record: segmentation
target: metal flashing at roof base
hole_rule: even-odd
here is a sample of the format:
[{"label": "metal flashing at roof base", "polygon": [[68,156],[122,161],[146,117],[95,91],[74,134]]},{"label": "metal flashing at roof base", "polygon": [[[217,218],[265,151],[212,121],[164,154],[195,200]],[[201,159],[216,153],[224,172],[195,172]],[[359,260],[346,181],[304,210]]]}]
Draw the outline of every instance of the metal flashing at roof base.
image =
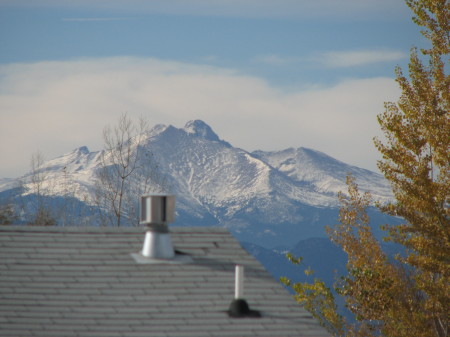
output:
[{"label": "metal flashing at roof base", "polygon": [[188,264],[193,263],[193,259],[188,255],[182,254],[175,254],[175,256],[174,257],[169,259],[153,258],[146,257],[139,253],[131,253],[130,255],[132,256],[136,263],[141,264]]},{"label": "metal flashing at roof base", "polygon": [[165,259],[170,259],[174,258],[175,254],[172,243],[171,238],[169,233],[162,233],[151,231],[147,231],[145,237],[144,243],[141,252],[142,255],[148,258]]}]

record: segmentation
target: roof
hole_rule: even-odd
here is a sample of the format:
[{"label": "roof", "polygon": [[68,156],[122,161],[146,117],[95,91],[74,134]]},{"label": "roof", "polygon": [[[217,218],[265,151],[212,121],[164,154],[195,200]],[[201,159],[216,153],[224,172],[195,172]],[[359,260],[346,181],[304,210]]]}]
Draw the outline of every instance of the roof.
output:
[{"label": "roof", "polygon": [[[105,336],[109,337],[192,336],[328,336],[324,329],[299,305],[282,285],[273,279],[259,262],[244,250],[227,230],[220,228],[171,228],[172,239],[175,249],[192,257],[191,263],[181,264],[138,264],[131,254],[141,251],[145,228],[139,227],[118,228],[44,227],[25,227],[5,226],[0,228],[0,336]],[[251,309],[260,311],[262,318],[230,318],[226,312],[234,296],[234,273],[236,264],[245,265],[245,285],[244,296]]]}]

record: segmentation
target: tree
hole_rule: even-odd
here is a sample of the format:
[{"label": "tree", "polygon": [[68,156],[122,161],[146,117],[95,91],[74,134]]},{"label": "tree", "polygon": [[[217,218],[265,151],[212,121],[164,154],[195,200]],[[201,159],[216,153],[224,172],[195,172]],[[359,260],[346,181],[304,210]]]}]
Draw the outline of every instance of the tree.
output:
[{"label": "tree", "polygon": [[[303,282],[294,283],[286,277],[281,277],[280,281],[286,286],[292,288],[295,293],[295,299],[319,321],[319,323],[335,336],[342,336],[349,330],[349,326],[342,315],[338,314],[338,308],[335,301],[335,297],[330,288],[326,286],[322,280],[315,278],[313,283]],[[301,264],[303,259],[295,257],[290,253],[287,253],[286,256],[291,262],[297,265]],[[314,272],[308,268],[305,272],[306,276],[311,276]]]},{"label": "tree", "polygon": [[140,195],[148,193],[154,181],[154,168],[152,156],[144,144],[148,134],[148,123],[142,118],[134,122],[127,114],[123,114],[119,119],[117,126],[105,128],[103,134],[105,146],[101,159],[101,166],[97,172],[95,194],[95,201],[101,212],[101,224],[119,226],[126,224],[137,224],[137,202]]},{"label": "tree", "polygon": [[[330,320],[326,311],[334,310],[333,305],[324,301],[322,296],[331,290],[318,286],[318,279],[310,287],[293,285],[300,300],[319,309],[316,315],[336,335],[360,336],[373,335],[398,336],[448,336],[450,313],[450,161],[450,76],[446,74],[450,49],[450,25],[449,20],[450,6],[447,0],[405,0],[415,14],[414,22],[425,29],[421,32],[431,43],[431,47],[420,51],[421,57],[416,48],[411,51],[408,79],[400,68],[396,68],[396,79],[402,91],[399,101],[385,104],[385,112],[377,117],[386,140],[375,139],[375,145],[384,158],[377,165],[392,186],[395,201],[379,208],[388,214],[401,217],[406,221],[403,225],[385,227],[388,233],[387,239],[403,246],[406,252],[405,256],[397,256],[395,261],[390,260],[372,235],[365,209],[370,203],[370,195],[360,195],[354,180],[349,178],[349,197],[340,196],[341,202],[340,224],[328,230],[331,240],[341,246],[348,255],[348,273],[337,286],[337,293],[344,296],[348,307],[355,315],[357,323],[352,325],[342,319]],[[344,327],[344,333],[338,331],[338,327]],[[428,60],[428,64],[424,66],[423,59]]]},{"label": "tree", "polygon": [[51,226],[56,225],[56,221],[51,209],[51,207],[48,203],[47,197],[50,187],[50,183],[48,180],[48,171],[43,167],[45,162],[44,157],[41,152],[38,151],[32,155],[30,164],[31,168],[31,174],[29,182],[31,196],[30,201],[25,207],[28,211],[25,212],[30,214],[30,224],[38,226]]},{"label": "tree", "polygon": [[[337,282],[335,290],[337,295],[343,296],[347,307],[354,315],[356,322],[349,322],[338,312],[333,291],[317,278],[311,283],[294,283],[284,277],[281,281],[286,285],[292,287],[296,294],[294,298],[317,318],[322,325],[335,336],[405,336],[448,336],[435,329],[435,315],[440,312],[430,310],[427,304],[428,297],[415,277],[420,273],[415,267],[405,264],[405,260],[398,255],[394,261],[383,250],[371,231],[370,220],[365,210],[371,203],[371,193],[360,193],[353,177],[347,177],[348,195],[340,193],[339,198],[342,204],[339,217],[339,224],[326,229],[331,240],[342,248],[348,255],[347,269],[348,273]],[[440,317],[443,326],[448,326],[448,315]],[[299,259],[288,256],[291,261],[298,263]],[[441,293],[442,297],[448,296],[448,287],[445,292]],[[448,305],[444,311],[448,314]],[[306,274],[312,274],[307,269]]]},{"label": "tree", "polygon": [[375,335],[379,332],[386,336],[433,336],[431,320],[424,315],[426,311],[423,295],[414,280],[415,270],[396,261],[392,261],[383,251],[379,243],[373,235],[370,225],[370,220],[365,210],[371,203],[371,197],[369,193],[360,194],[353,177],[348,177],[347,181],[349,197],[340,194],[341,207],[339,220],[340,224],[328,229],[331,240],[343,248],[348,255],[348,275],[342,278],[337,292],[345,297],[347,307],[353,312],[359,323],[351,326],[352,333],[365,336],[369,330]]},{"label": "tree", "polygon": [[421,51],[423,56],[428,58],[428,66],[424,65],[415,48],[411,54],[409,68],[409,79],[397,68],[397,80],[403,92],[398,103],[387,103],[385,112],[378,119],[387,141],[376,140],[376,146],[383,156],[383,160],[379,162],[379,168],[391,183],[396,201],[382,208],[385,212],[404,218],[407,222],[402,226],[388,227],[391,240],[408,248],[410,252],[403,262],[415,268],[414,281],[424,295],[428,318],[433,320],[437,336],[448,335],[450,298],[449,292],[450,272],[450,126],[450,75],[445,74],[450,54],[450,4],[446,0],[420,1],[406,1],[416,14],[415,22],[424,28],[423,35],[431,41],[431,48]]},{"label": "tree", "polygon": [[16,213],[15,215],[14,205],[10,203],[6,203],[4,204],[0,204],[0,225],[9,225],[13,223],[17,218]]}]

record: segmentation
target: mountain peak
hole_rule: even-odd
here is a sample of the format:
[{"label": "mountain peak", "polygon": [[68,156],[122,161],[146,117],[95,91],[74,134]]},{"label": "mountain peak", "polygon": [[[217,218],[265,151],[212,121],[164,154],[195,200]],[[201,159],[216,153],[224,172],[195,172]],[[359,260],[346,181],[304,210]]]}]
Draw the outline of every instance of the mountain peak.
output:
[{"label": "mountain peak", "polygon": [[184,128],[183,128],[186,133],[202,138],[213,141],[220,141],[219,137],[217,135],[212,129],[211,127],[204,122],[200,120],[192,120],[187,122]]},{"label": "mountain peak", "polygon": [[73,151],[74,152],[85,154],[89,154],[90,151],[89,150],[87,146],[82,146],[78,148]]}]

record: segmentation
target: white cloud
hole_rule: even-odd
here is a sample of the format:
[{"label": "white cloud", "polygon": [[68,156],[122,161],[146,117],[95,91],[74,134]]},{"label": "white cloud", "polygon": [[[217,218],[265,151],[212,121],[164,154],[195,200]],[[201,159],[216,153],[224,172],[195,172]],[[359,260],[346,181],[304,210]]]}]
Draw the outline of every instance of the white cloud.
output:
[{"label": "white cloud", "polygon": [[359,51],[334,51],[323,54],[319,59],[325,66],[332,68],[353,67],[358,66],[362,66],[377,63],[385,62],[398,61],[404,59],[408,55],[401,51],[389,50],[361,50]]},{"label": "white cloud", "polygon": [[262,79],[239,74],[232,70],[151,59],[133,58],[106,58],[69,61],[4,65],[0,66],[0,155],[2,159],[0,177],[19,176],[27,170],[32,152],[40,150],[50,159],[84,145],[90,146],[91,150],[100,149],[102,145],[101,133],[105,125],[115,123],[119,115],[126,112],[134,116],[144,115],[152,124],[163,123],[182,127],[189,119],[203,119],[224,139],[236,146],[249,150],[261,149],[272,150],[303,146],[323,151],[341,160],[364,167],[374,168],[377,154],[372,144],[372,137],[379,133],[375,115],[383,112],[383,101],[396,99],[399,90],[391,78],[376,78],[361,80],[346,80],[333,87],[313,89],[287,93],[271,86]]}]

